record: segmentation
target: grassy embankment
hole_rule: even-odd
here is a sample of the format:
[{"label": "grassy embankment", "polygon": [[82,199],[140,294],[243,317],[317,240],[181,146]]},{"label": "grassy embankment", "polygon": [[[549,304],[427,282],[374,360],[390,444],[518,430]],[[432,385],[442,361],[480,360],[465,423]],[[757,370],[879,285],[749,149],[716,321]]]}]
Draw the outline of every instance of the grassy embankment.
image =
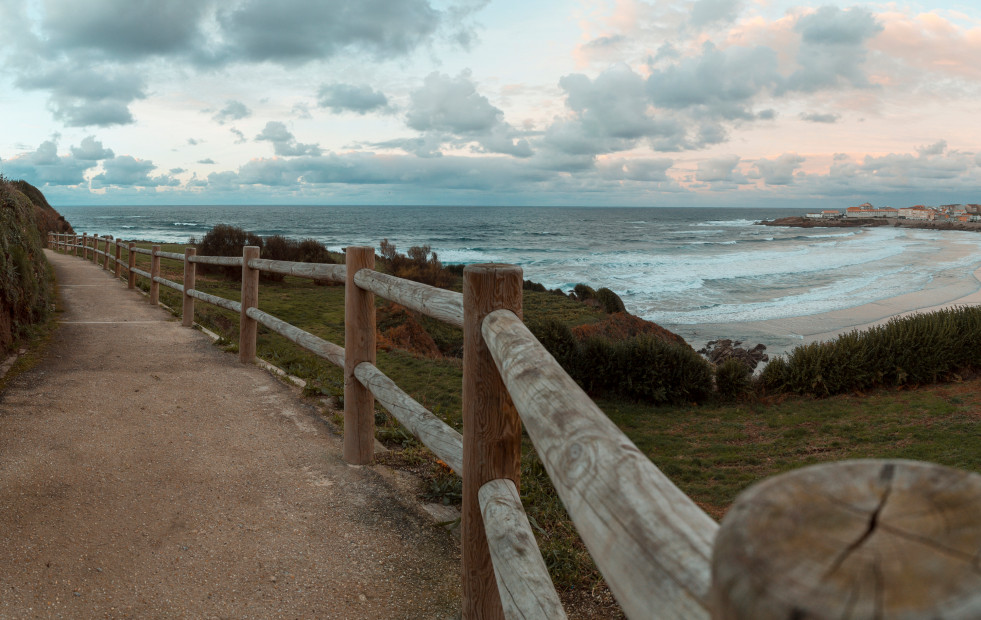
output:
[{"label": "grassy embankment", "polygon": [[[698,406],[653,406],[613,399],[599,399],[598,404],[660,468],[713,517],[720,518],[738,493],[752,482],[805,464],[853,458],[906,458],[930,461],[967,470],[981,471],[981,379],[975,378],[953,383],[866,392],[821,399],[785,395],[765,397],[751,395],[736,403],[711,403]],[[537,531],[540,548],[565,600],[608,599],[599,578],[526,439],[521,493]],[[461,362],[453,357],[433,359],[396,349],[378,352],[378,366],[412,396],[456,428],[460,429]],[[259,308],[328,340],[343,344],[343,286],[316,286],[309,281],[288,278],[283,282],[262,282]],[[422,476],[426,497],[451,502],[459,497],[459,479],[441,467],[387,415],[377,413],[379,439],[396,449],[382,460],[391,465],[414,470]],[[259,356],[308,381],[308,394],[338,397],[343,393],[341,371],[260,327]],[[602,311],[551,293],[525,291],[524,306],[526,320],[549,316],[574,324],[596,323],[605,316]],[[234,350],[237,337],[237,316],[199,302],[196,320],[223,335],[225,346]],[[238,300],[238,284],[213,275],[198,275],[199,290]],[[423,322],[443,349],[451,349],[461,337],[458,330]],[[180,282],[183,268],[178,261],[162,260],[164,276]],[[161,287],[161,300],[173,308],[181,308],[177,292]],[[383,331],[391,310],[379,299],[379,331]],[[139,254],[137,264],[149,270],[149,258]],[[164,246],[167,251],[182,252],[182,246]]]}]

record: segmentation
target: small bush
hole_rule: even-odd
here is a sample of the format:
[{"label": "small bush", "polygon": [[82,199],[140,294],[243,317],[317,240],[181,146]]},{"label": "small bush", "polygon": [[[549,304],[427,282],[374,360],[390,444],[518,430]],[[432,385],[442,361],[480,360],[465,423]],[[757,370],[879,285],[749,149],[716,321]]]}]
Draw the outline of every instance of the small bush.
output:
[{"label": "small bush", "polygon": [[719,396],[725,399],[735,399],[749,392],[752,384],[752,371],[746,364],[736,359],[730,358],[721,363],[716,369],[716,390]]},{"label": "small bush", "polygon": [[[252,246],[263,247],[263,240],[258,235],[230,225],[220,224],[213,227],[200,241],[196,246],[197,254],[203,256],[242,256],[244,246]],[[241,278],[241,268],[232,266],[223,267],[199,264],[198,269],[206,272],[219,272],[230,278]]]},{"label": "small bush", "polygon": [[415,281],[437,287],[448,287],[452,281],[452,275],[442,267],[437,255],[428,245],[411,247],[405,255],[398,253],[395,245],[385,239],[381,242],[379,254],[381,258],[387,265],[389,273],[394,276]]},{"label": "small bush", "polygon": [[622,300],[618,295],[608,288],[603,287],[596,291],[595,296],[596,300],[600,303],[601,308],[608,314],[621,313],[626,313],[625,305]]},{"label": "small bush", "polygon": [[580,301],[584,302],[588,300],[596,298],[596,291],[587,285],[580,283],[575,286],[570,296]]},{"label": "small bush", "polygon": [[775,357],[764,367],[757,379],[757,383],[759,387],[768,392],[779,392],[784,390],[786,381],[785,377],[787,372],[788,366],[786,359],[782,357]]}]

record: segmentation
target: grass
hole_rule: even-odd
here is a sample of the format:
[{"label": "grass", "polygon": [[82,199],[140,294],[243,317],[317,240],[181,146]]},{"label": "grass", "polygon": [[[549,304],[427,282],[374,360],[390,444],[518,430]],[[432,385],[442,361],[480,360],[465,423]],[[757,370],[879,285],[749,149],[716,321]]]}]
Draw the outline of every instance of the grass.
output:
[{"label": "grass", "polygon": [[[819,399],[785,395],[730,404],[655,407],[614,399],[597,400],[598,405],[657,466],[713,517],[721,518],[738,493],[757,480],[807,464],[853,458],[902,458],[924,460],[973,471],[981,471],[981,378],[917,388],[889,389]],[[553,579],[564,598],[603,589],[602,581],[526,437],[522,462],[522,498]],[[378,352],[377,365],[411,395],[454,428],[461,429],[461,360],[430,359],[397,350]],[[343,344],[343,286],[317,286],[306,280],[288,278],[280,283],[261,283],[259,308],[332,342]],[[378,411],[378,438],[395,450],[380,461],[417,472],[423,479],[420,495],[434,501],[459,503],[460,479],[446,469],[388,415]],[[261,357],[310,382],[308,394],[342,397],[342,371],[260,327],[258,350]],[[549,316],[577,325],[600,321],[604,313],[567,298],[548,293],[524,291],[525,319]],[[233,351],[238,337],[237,315],[198,302],[195,319],[221,335]],[[198,276],[198,289],[238,301],[239,285],[216,276]],[[162,260],[163,277],[181,282],[181,262]],[[161,300],[172,308],[181,308],[177,292],[161,287]],[[149,256],[138,255],[139,268],[149,270]],[[609,617],[617,611],[607,606],[596,613]],[[183,252],[183,246],[167,245],[165,251]],[[447,331],[448,341],[457,336]]]}]

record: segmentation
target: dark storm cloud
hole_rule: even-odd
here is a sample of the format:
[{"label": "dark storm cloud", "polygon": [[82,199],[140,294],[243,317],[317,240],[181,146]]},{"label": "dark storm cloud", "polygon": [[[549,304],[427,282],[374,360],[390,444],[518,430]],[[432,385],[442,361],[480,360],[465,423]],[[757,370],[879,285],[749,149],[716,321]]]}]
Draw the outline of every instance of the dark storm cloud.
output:
[{"label": "dark storm cloud", "polygon": [[317,101],[319,107],[330,109],[333,113],[339,113],[347,111],[354,112],[362,115],[376,111],[390,111],[388,99],[382,92],[376,91],[369,86],[340,83],[324,84],[319,90]]},{"label": "dark storm cloud", "polygon": [[231,121],[244,119],[250,117],[252,112],[244,103],[234,100],[229,100],[224,107],[211,117],[220,124]]},{"label": "dark storm cloud", "polygon": [[255,139],[257,141],[268,141],[272,143],[276,155],[288,157],[305,156],[318,156],[323,152],[317,144],[302,144],[297,142],[293,134],[287,130],[284,123],[276,121],[269,121]]},{"label": "dark storm cloud", "polygon": [[92,186],[98,188],[111,186],[128,187],[143,187],[174,186],[180,183],[170,175],[161,175],[150,177],[149,173],[158,168],[151,161],[138,159],[128,155],[124,155],[103,162],[104,172],[92,178]]}]

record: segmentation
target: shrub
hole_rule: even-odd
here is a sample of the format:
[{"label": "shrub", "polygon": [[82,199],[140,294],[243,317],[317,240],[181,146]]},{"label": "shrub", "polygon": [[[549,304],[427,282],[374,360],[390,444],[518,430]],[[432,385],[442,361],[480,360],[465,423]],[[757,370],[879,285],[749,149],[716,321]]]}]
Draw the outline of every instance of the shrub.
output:
[{"label": "shrub", "polygon": [[786,381],[785,376],[787,372],[788,366],[786,359],[782,357],[773,357],[763,369],[757,379],[757,384],[765,391],[779,392],[784,390]]},{"label": "shrub", "polygon": [[[204,256],[242,256],[244,246],[254,246],[263,247],[263,239],[255,234],[234,226],[223,224],[217,224],[207,233],[196,246],[197,254]],[[198,269],[207,272],[220,272],[228,277],[241,278],[241,268],[232,266],[223,267],[199,264]]]},{"label": "shrub", "polygon": [[596,297],[596,291],[587,285],[580,283],[575,286],[570,296],[580,301],[587,301]]},{"label": "shrub", "polygon": [[716,390],[719,396],[725,399],[735,399],[749,392],[752,384],[752,370],[744,363],[734,358],[730,358],[721,363],[716,369]]},{"label": "shrub", "polygon": [[618,295],[608,288],[603,287],[596,291],[595,297],[605,312],[609,314],[620,313],[626,313],[625,305],[622,300]]},{"label": "shrub", "polygon": [[384,238],[380,245],[379,255],[387,264],[389,273],[394,276],[419,282],[438,287],[447,287],[452,281],[452,275],[442,267],[437,255],[428,245],[410,247],[406,255],[400,254],[397,250],[395,245]]},{"label": "shrub", "polygon": [[566,323],[550,317],[546,317],[535,321],[528,322],[528,328],[545,348],[567,372],[575,378],[573,366],[579,358],[579,341]]}]

